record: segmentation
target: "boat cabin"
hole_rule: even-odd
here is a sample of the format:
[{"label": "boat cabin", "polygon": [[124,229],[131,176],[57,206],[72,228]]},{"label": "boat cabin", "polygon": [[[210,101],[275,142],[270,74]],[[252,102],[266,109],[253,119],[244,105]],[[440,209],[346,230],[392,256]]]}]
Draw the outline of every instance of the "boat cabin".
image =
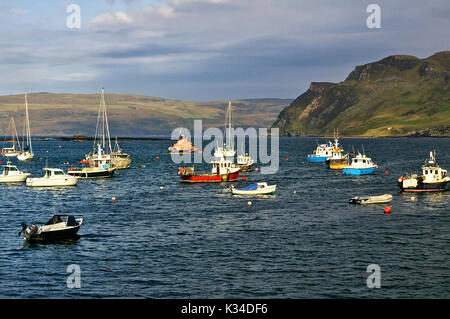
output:
[{"label": "boat cabin", "polygon": [[44,178],[48,178],[60,176],[64,176],[66,175],[62,169],[44,168],[45,172]]},{"label": "boat cabin", "polygon": [[438,166],[433,167],[429,166],[425,166],[424,168],[423,166],[423,172],[424,182],[435,182],[443,179],[448,176],[447,170],[442,169]]}]

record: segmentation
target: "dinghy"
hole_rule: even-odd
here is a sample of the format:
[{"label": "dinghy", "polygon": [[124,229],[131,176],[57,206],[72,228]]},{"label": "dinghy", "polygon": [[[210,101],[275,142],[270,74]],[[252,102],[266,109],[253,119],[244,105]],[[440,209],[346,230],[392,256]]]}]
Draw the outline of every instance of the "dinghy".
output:
[{"label": "dinghy", "polygon": [[54,215],[45,225],[38,227],[34,225],[27,226],[26,224],[22,223],[22,230],[18,233],[19,237],[23,231],[24,234],[24,240],[28,242],[45,241],[68,239],[75,238],[78,231],[83,222],[82,218],[76,218],[71,215]]},{"label": "dinghy", "polygon": [[378,204],[387,203],[391,201],[392,199],[392,195],[388,194],[383,194],[385,195],[374,196],[358,197],[354,197],[349,200],[349,204],[358,204],[362,205],[373,204]]},{"label": "dinghy", "polygon": [[265,182],[260,182],[262,183],[256,183],[248,186],[244,188],[236,188],[233,186],[231,186],[231,190],[233,195],[265,195],[274,194],[276,189],[277,184],[273,185],[269,185]]}]

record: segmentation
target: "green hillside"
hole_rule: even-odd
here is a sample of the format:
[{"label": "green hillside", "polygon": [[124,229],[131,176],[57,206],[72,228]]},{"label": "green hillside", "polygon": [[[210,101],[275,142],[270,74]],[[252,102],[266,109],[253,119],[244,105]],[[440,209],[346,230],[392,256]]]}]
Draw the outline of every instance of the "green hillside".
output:
[{"label": "green hillside", "polygon": [[[111,135],[116,136],[147,136],[159,134],[169,135],[175,127],[183,127],[192,128],[194,119],[203,119],[203,127],[223,127],[225,112],[228,102],[190,102],[146,96],[115,94],[106,94],[105,101],[107,106]],[[63,136],[82,135],[93,136],[95,132],[100,93],[92,94],[72,94],[30,93],[28,97],[31,131],[33,136]],[[269,128],[281,110],[292,102],[292,100],[279,99],[254,99],[232,101],[235,126],[243,127],[252,126]],[[24,95],[10,95],[8,96],[0,96],[0,135],[11,135],[10,132],[6,132],[9,121],[9,113],[14,115],[19,134],[21,136],[24,117]]]},{"label": "green hillside", "polygon": [[376,62],[356,67],[342,83],[311,83],[309,90],[301,95],[282,111],[273,126],[279,127],[281,134],[290,136],[325,135],[332,135],[336,127],[343,136],[450,136],[450,51],[444,51],[422,60],[414,56],[399,55],[391,56]]}]

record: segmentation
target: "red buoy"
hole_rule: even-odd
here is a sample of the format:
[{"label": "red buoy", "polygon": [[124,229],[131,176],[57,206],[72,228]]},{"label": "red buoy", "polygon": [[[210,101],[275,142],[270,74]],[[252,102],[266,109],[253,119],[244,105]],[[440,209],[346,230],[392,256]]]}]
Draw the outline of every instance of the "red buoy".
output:
[{"label": "red buoy", "polygon": [[159,159],[159,156],[157,156],[156,159]]},{"label": "red buoy", "polygon": [[391,213],[391,208],[389,207],[385,207],[384,212],[384,214],[390,215]]},{"label": "red buoy", "polygon": [[288,161],[288,158],[285,158],[286,161]]},{"label": "red buoy", "polygon": [[384,173],[387,174],[388,174],[388,171],[386,169]]},{"label": "red buoy", "polygon": [[260,169],[257,168],[255,168],[255,172],[256,172]]},{"label": "red buoy", "polygon": [[245,181],[246,179],[245,175],[244,177],[243,175],[242,180]]}]

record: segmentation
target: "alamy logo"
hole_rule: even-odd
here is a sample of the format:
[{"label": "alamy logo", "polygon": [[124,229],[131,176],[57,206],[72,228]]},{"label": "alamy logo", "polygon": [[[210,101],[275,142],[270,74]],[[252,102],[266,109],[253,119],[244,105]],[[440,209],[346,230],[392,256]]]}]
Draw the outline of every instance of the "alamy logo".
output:
[{"label": "alamy logo", "polygon": [[368,17],[366,21],[366,24],[369,29],[381,28],[381,9],[379,5],[377,4],[371,4],[367,6],[366,11],[367,13],[371,13]]},{"label": "alamy logo", "polygon": [[67,286],[69,289],[76,288],[81,288],[81,271],[80,267],[76,264],[72,264],[67,267],[66,271],[67,273],[71,273],[68,277],[66,282]]},{"label": "alamy logo", "polygon": [[380,288],[381,286],[381,269],[379,265],[375,264],[370,264],[367,268],[367,272],[372,273],[368,276],[367,281],[367,287],[371,289],[374,288]]},{"label": "alamy logo", "polygon": [[67,8],[67,13],[71,13],[67,18],[66,22],[67,28],[72,29],[80,29],[81,27],[81,9],[79,5],[75,4],[70,4]]},{"label": "alamy logo", "polygon": [[[264,165],[260,169],[260,174],[274,174],[278,172],[279,166],[279,128],[270,128],[270,138],[266,128],[257,128],[250,127],[245,130],[242,128],[230,128],[225,130],[225,137],[221,129],[213,127],[207,129],[203,132],[202,120],[194,120],[193,146],[198,150],[194,154],[193,159],[193,163],[200,164],[204,162],[209,163],[214,160],[213,154],[215,149],[224,145],[231,150],[237,150],[237,153],[246,149],[246,140],[248,140],[248,154],[254,161]],[[171,157],[173,162],[178,164],[183,163],[192,163],[192,158],[191,154],[172,152]],[[171,136],[171,140],[176,140],[182,136],[190,141],[192,136],[189,129],[180,127],[173,130]],[[211,141],[203,148],[203,141]],[[270,142],[270,153],[268,148],[269,140]],[[235,141],[237,142],[235,147]]]}]

